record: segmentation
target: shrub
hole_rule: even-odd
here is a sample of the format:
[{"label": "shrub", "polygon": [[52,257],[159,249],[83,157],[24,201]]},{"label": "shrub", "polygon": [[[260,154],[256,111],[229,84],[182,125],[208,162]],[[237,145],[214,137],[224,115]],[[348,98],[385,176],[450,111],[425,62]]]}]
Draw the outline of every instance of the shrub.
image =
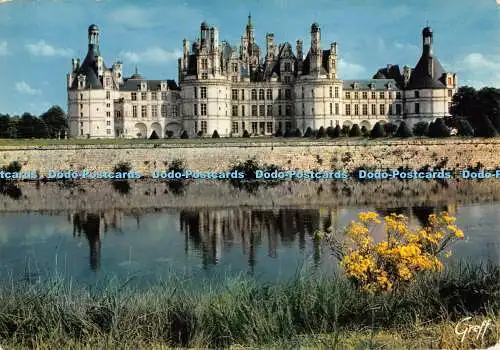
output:
[{"label": "shrub", "polygon": [[341,127],[337,124],[333,131],[332,139],[333,138],[338,138],[342,136],[342,131]]},{"label": "shrub", "polygon": [[312,137],[312,131],[311,127],[308,127],[305,132],[303,136],[304,137]]},{"label": "shrub", "polygon": [[317,139],[326,137],[326,131],[324,127],[322,126],[321,126],[318,131],[316,137]]},{"label": "shrub", "polygon": [[334,129],[332,126],[330,126],[326,128],[326,132],[327,136],[331,138],[333,137],[333,133]]},{"label": "shrub", "polygon": [[474,134],[474,130],[470,123],[466,120],[464,119],[460,119],[457,121],[457,125],[458,135],[460,136],[469,137],[473,137],[475,133]]},{"label": "shrub", "polygon": [[413,135],[421,137],[428,134],[429,124],[426,122],[422,121],[417,123],[413,126]]},{"label": "shrub", "polygon": [[166,136],[169,138],[172,138],[174,134],[175,133],[171,130],[167,130],[166,132]]},{"label": "shrub", "polygon": [[285,132],[284,137],[289,138],[289,137],[293,137],[294,135],[294,131],[293,133],[291,129],[287,129]]},{"label": "shrub", "polygon": [[[444,212],[438,215],[430,214],[427,227],[415,230],[410,229],[407,217],[393,213],[384,217],[384,225],[385,239],[377,244],[371,234],[373,227],[383,223],[375,212],[359,213],[358,221],[354,221],[346,228],[346,240],[343,241],[328,233],[327,237],[346,274],[357,286],[366,291],[374,293],[391,291],[393,288],[407,284],[414,280],[419,273],[427,271],[440,271],[444,268],[440,258],[445,250],[455,241],[464,237],[463,232],[455,224],[455,218]],[[325,233],[317,232],[316,236],[322,237]],[[445,256],[451,255],[451,251],[446,251]]]},{"label": "shrub", "polygon": [[344,125],[341,130],[341,136],[347,136],[349,135],[350,127],[348,125]]},{"label": "shrub", "polygon": [[365,137],[369,136],[369,132],[368,128],[364,125],[361,128],[361,133],[363,137]]},{"label": "shrub", "polygon": [[0,168],[1,171],[10,172],[20,172],[22,167],[22,166],[19,161],[14,161],[10,163],[6,166]]},{"label": "shrub", "polygon": [[384,124],[384,130],[387,136],[393,136],[396,131],[397,131],[398,127],[396,124],[391,123],[388,123]]},{"label": "shrub", "polygon": [[186,130],[184,130],[180,136],[181,139],[187,139],[189,138],[188,134]]},{"label": "shrub", "polygon": [[170,164],[167,170],[167,171],[182,172],[185,170],[185,164],[184,160],[180,159],[174,159]]},{"label": "shrub", "polygon": [[407,138],[412,136],[412,132],[408,125],[407,125],[405,121],[402,121],[399,126],[396,132],[395,136],[398,137],[403,138]]},{"label": "shrub", "polygon": [[214,130],[213,135],[212,133],[212,138],[220,138],[219,134],[218,134],[217,130]]},{"label": "shrub", "polygon": [[200,137],[204,136],[203,135],[203,130],[202,132],[201,130],[197,132],[197,136]]},{"label": "shrub", "polygon": [[244,138],[250,138],[250,134],[249,134],[248,130],[245,129],[242,136]]},{"label": "shrub", "polygon": [[130,163],[128,162],[120,162],[114,167],[113,172],[130,172],[132,169],[132,167]]},{"label": "shrub", "polygon": [[295,131],[293,136],[296,137],[301,137],[302,135],[301,131],[299,131],[301,130],[297,128]]},{"label": "shrub", "polygon": [[386,135],[385,130],[383,126],[380,122],[377,122],[374,126],[370,134],[370,138],[378,138],[385,137]]},{"label": "shrub", "polygon": [[428,132],[428,136],[431,137],[439,138],[448,137],[450,136],[450,131],[448,127],[445,124],[444,120],[441,118],[437,118],[435,121],[430,123]]},{"label": "shrub", "polygon": [[352,137],[360,137],[362,134],[358,124],[354,124],[349,132],[349,136]]},{"label": "shrub", "polygon": [[275,134],[276,137],[282,137],[283,135],[283,133],[281,129],[278,129]]}]

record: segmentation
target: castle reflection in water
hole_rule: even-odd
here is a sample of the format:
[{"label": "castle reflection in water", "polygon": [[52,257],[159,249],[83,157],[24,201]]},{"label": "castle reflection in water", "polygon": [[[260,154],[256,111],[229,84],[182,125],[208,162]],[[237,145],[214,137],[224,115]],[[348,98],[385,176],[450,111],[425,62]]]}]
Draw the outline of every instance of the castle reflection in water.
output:
[{"label": "castle reflection in water", "polygon": [[[257,209],[241,208],[215,209],[203,208],[199,209],[181,210],[179,214],[180,228],[185,237],[184,252],[195,251],[199,253],[203,267],[216,264],[222,259],[223,252],[233,248],[241,248],[247,260],[251,272],[256,263],[256,251],[267,241],[268,256],[275,258],[280,246],[290,246],[297,243],[300,250],[305,249],[308,240],[312,243],[314,263],[319,263],[321,257],[320,243],[312,238],[315,231],[319,229],[324,230],[329,227],[341,229],[340,218],[344,209],[336,208],[304,209],[283,208],[277,209]],[[90,249],[90,266],[92,270],[98,270],[100,266],[101,252],[101,241],[104,233],[112,231],[118,233],[123,232],[123,226],[125,216],[133,216],[137,222],[137,227],[139,231],[141,218],[148,212],[137,212],[127,213],[117,209],[113,209],[105,212],[94,213],[80,212],[74,213],[67,218],[72,222],[74,236],[79,238],[83,235],[88,241]],[[446,210],[455,216],[455,204],[437,207],[416,207],[375,209],[381,216],[394,212],[408,216],[412,225],[425,225],[430,213]],[[144,234],[146,240],[148,235]]]}]

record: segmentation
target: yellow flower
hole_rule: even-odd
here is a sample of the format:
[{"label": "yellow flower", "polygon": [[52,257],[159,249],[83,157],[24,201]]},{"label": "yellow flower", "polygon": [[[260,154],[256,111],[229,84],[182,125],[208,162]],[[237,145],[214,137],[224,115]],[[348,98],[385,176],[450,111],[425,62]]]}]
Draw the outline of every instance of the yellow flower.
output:
[{"label": "yellow flower", "polygon": [[452,254],[451,250],[449,250],[445,253],[445,257],[448,258],[452,255]]}]

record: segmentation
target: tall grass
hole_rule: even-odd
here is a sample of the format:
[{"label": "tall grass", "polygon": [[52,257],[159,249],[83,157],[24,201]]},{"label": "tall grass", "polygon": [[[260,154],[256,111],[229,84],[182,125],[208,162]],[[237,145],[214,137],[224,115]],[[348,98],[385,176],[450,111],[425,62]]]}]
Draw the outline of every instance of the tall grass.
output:
[{"label": "tall grass", "polygon": [[[498,321],[500,306],[500,269],[497,263],[477,266],[464,264],[455,266],[439,277],[424,276],[408,289],[384,295],[368,296],[359,291],[340,275],[329,276],[303,273],[286,282],[263,284],[248,278],[229,279],[218,285],[207,284],[195,291],[176,277],[143,291],[116,284],[97,289],[76,288],[60,279],[38,284],[3,284],[0,288],[0,344],[15,345],[21,347],[60,347],[64,344],[86,344],[90,347],[106,344],[111,348],[115,345],[145,348],[157,345],[191,347],[200,346],[219,348],[236,344],[254,346],[276,343],[280,347],[296,337],[330,333],[334,342],[337,334],[348,332],[391,331],[409,335],[424,323],[437,324],[444,322],[455,322],[465,316],[491,317]],[[488,342],[494,342],[495,335],[487,333]]]}]

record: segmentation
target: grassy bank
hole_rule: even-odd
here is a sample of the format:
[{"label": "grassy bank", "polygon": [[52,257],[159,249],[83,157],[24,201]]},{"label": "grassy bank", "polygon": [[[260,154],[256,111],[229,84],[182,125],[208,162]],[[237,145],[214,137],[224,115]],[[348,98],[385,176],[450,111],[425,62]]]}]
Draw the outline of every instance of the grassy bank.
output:
[{"label": "grassy bank", "polygon": [[[287,348],[300,346],[321,347],[373,347],[385,345],[390,347],[463,348],[490,346],[497,341],[500,305],[500,268],[496,263],[483,266],[455,266],[437,278],[429,276],[422,278],[410,289],[397,291],[391,294],[370,297],[360,292],[341,276],[299,276],[291,281],[268,285],[263,285],[246,278],[226,280],[222,285],[206,285],[196,292],[182,279],[174,278],[145,291],[134,290],[122,285],[110,284],[105,288],[77,289],[56,279],[49,283],[32,285],[4,284],[0,291],[0,346],[8,348],[63,348],[62,344],[74,348],[157,348],[180,347],[244,347]],[[491,319],[497,326],[491,325],[483,337],[467,336],[463,343],[454,332],[455,324],[466,316],[474,317],[466,324],[480,324],[482,320]]]}]

